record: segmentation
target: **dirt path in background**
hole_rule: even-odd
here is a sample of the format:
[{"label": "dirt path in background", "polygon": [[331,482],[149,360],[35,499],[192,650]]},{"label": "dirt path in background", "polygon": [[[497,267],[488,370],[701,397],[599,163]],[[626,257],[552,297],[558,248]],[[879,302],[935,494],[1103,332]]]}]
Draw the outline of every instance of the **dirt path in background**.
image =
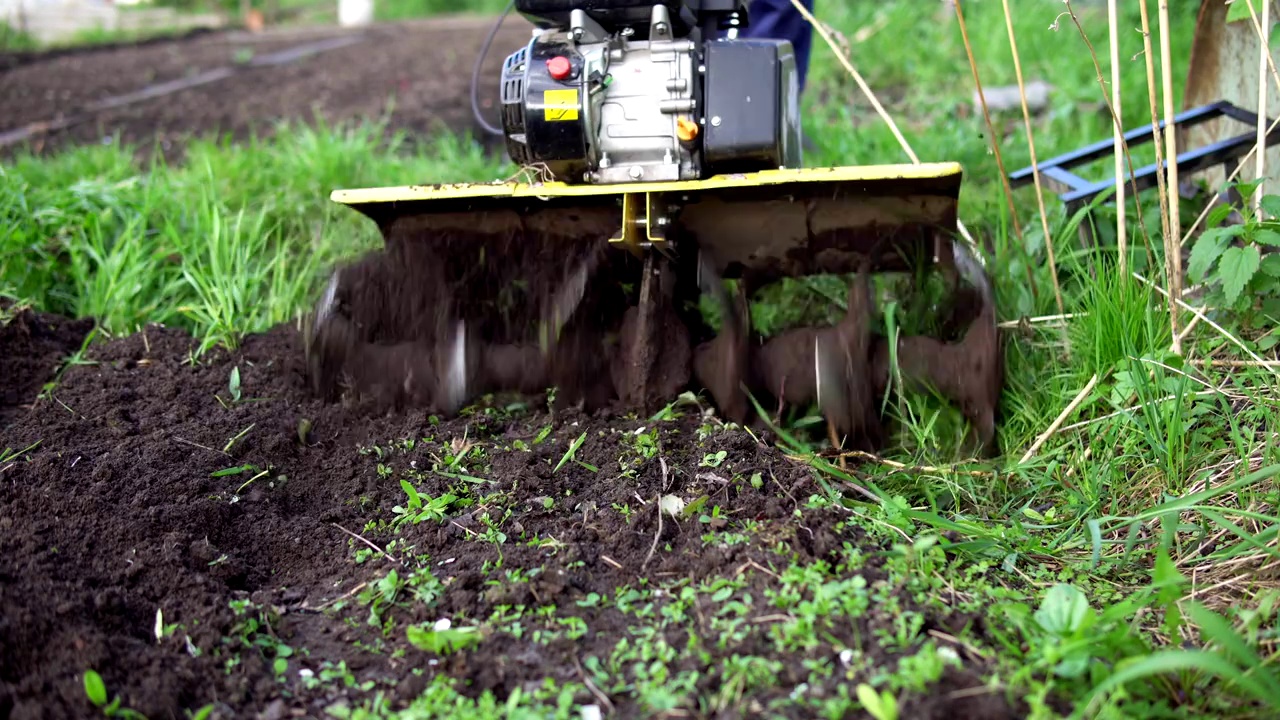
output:
[{"label": "dirt path in background", "polygon": [[[271,133],[273,124],[282,119],[314,120],[317,116],[330,123],[381,117],[393,101],[389,129],[425,135],[440,127],[476,131],[469,100],[471,67],[493,20],[486,18],[447,18],[349,30],[326,28],[278,31],[259,35],[244,33],[207,33],[180,39],[54,54],[43,60],[25,56],[0,65],[0,134],[37,123],[55,122],[53,129],[36,133],[25,143],[0,148],[9,157],[22,146],[43,154],[76,144],[105,142],[115,135],[147,152],[156,140],[167,156],[179,151],[191,135],[229,134],[236,139]],[[529,25],[519,17],[508,17],[485,60],[481,93],[491,124],[496,122],[497,74],[506,55],[528,40]],[[158,83],[178,81],[223,67],[236,70],[229,78],[119,107],[94,109],[93,104]],[[255,68],[252,59],[326,39],[357,36],[362,41],[285,64]],[[57,128],[57,120],[77,118],[70,127]]]},{"label": "dirt path in background", "polygon": [[[589,418],[508,411],[500,404],[443,424],[420,413],[372,415],[359,408],[320,404],[305,392],[293,330],[284,327],[247,339],[241,352],[187,363],[193,340],[179,331],[150,326],[144,333],[91,347],[88,363],[68,368],[51,400],[12,410],[0,446],[29,451],[0,465],[0,718],[89,716],[81,674],[92,667],[102,675],[110,695],[152,718],[186,717],[182,712],[213,703],[215,718],[323,716],[332,703],[359,704],[381,693],[397,709],[421,696],[437,676],[464,679],[459,691],[474,698],[490,690],[502,704],[514,691],[535,692],[544,679],[577,687],[574,704],[611,702],[615,717],[650,717],[668,702],[699,717],[737,717],[775,706],[786,716],[813,715],[785,702],[796,690],[816,702],[851,696],[868,668],[896,669],[899,654],[876,638],[901,635],[899,613],[920,608],[926,621],[912,633],[981,634],[980,621],[963,612],[919,607],[913,590],[883,584],[878,553],[888,546],[845,522],[844,512],[806,508],[805,499],[821,492],[808,470],[741,431],[716,430],[689,407],[680,418],[654,423],[601,414]],[[37,357],[0,375],[5,397],[31,395],[57,368],[57,348],[74,351],[87,327],[24,311],[0,333],[0,357]],[[901,718],[1016,718],[998,691],[982,689],[985,661],[956,645],[965,661],[920,692],[907,694]],[[823,586],[840,608],[865,597],[869,608],[810,629],[769,599],[784,589],[779,574],[790,565],[819,569],[798,600]],[[478,645],[453,654],[438,654],[410,645],[407,628],[439,621],[485,627]],[[657,521],[653,501],[665,492],[690,500],[706,495],[706,520]],[[856,649],[850,676],[837,665],[841,647]],[[724,714],[696,706],[699,696],[727,703]],[[686,595],[720,577],[728,590]],[[392,528],[407,507],[419,520]],[[812,663],[821,658],[835,672],[823,678]],[[233,368],[239,370],[238,403],[229,385]],[[422,502],[416,507],[400,481],[409,481]],[[594,691],[580,684],[591,667]]]}]

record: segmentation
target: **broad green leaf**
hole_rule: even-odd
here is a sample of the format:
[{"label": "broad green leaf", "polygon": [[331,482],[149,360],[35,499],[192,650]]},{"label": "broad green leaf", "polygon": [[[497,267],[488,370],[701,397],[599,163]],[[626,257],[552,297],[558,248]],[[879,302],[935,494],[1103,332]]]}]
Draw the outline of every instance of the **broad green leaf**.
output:
[{"label": "broad green leaf", "polygon": [[861,682],[855,689],[856,696],[865,710],[877,720],[896,720],[898,716],[896,700],[891,693],[878,694],[870,685]]},{"label": "broad green leaf", "polygon": [[1135,391],[1135,384],[1130,370],[1117,370],[1113,376],[1113,383],[1110,401],[1115,407],[1120,408],[1128,407],[1129,400],[1133,395]]},{"label": "broad green leaf", "polygon": [[1222,254],[1219,264],[1219,271],[1228,303],[1234,304],[1239,297],[1245,286],[1249,282],[1259,269],[1261,257],[1257,246],[1247,247],[1232,247],[1225,250]]},{"label": "broad green leaf", "polygon": [[[1232,23],[1251,19],[1251,14],[1249,4],[1250,0],[1234,0],[1228,5],[1226,23]],[[1260,4],[1253,7],[1253,14],[1260,16],[1260,10],[1261,8]]]},{"label": "broad green leaf", "polygon": [[1205,224],[1205,228],[1215,228],[1230,215],[1234,208],[1226,203],[1222,203],[1214,207],[1206,217]]},{"label": "broad green leaf", "polygon": [[1056,665],[1054,669],[1054,675],[1068,679],[1075,679],[1081,677],[1089,667],[1090,655],[1086,652],[1073,652]]},{"label": "broad green leaf", "polygon": [[1092,611],[1083,593],[1074,586],[1060,583],[1050,587],[1040,607],[1034,615],[1036,621],[1045,631],[1058,636],[1069,636],[1090,625]]},{"label": "broad green leaf", "polygon": [[1232,226],[1227,228],[1215,228],[1205,231],[1197,238],[1190,254],[1187,269],[1188,277],[1194,282],[1201,282],[1205,278],[1228,244],[1231,237],[1237,233],[1232,231],[1242,226]]},{"label": "broad green leaf", "polygon": [[406,493],[409,499],[409,507],[413,509],[419,509],[422,505],[421,498],[414,486],[405,479],[401,479],[400,482],[402,488]]},{"label": "broad green leaf", "polygon": [[1273,230],[1260,228],[1254,232],[1254,240],[1259,243],[1271,246],[1280,246],[1280,232]]},{"label": "broad green leaf", "polygon": [[1239,181],[1234,184],[1234,188],[1238,191],[1242,199],[1246,201],[1250,200],[1257,189],[1259,185],[1258,181],[1247,182],[1243,181]]},{"label": "broad green leaf", "polygon": [[1267,194],[1263,196],[1261,200],[1262,210],[1268,215],[1275,217],[1280,217],[1280,196]]},{"label": "broad green leaf", "polygon": [[1272,277],[1280,278],[1280,254],[1273,253],[1267,255],[1261,259],[1260,268],[1262,272]]},{"label": "broad green leaf", "polygon": [[99,674],[93,670],[87,670],[84,674],[84,687],[89,700],[96,706],[100,707],[106,704],[107,700],[107,693],[104,682]]}]

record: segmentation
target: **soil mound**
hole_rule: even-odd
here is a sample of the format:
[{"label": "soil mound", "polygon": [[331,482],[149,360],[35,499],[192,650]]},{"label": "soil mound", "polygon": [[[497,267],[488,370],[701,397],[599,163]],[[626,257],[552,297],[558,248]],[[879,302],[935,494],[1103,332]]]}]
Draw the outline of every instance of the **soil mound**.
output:
[{"label": "soil mound", "polygon": [[36,312],[26,308],[15,308],[8,300],[0,299],[0,319],[6,319],[0,326],[0,429],[17,420],[24,411],[24,407],[35,399],[43,386],[54,378],[61,362],[80,347],[86,336],[94,326],[93,320],[71,320]]}]

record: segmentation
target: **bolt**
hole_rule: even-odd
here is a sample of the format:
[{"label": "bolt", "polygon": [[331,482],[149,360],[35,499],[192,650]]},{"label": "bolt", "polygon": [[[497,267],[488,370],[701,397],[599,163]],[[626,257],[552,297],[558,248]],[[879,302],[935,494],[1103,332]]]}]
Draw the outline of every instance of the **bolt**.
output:
[{"label": "bolt", "polygon": [[643,174],[642,168],[638,166],[632,166],[629,172],[631,178],[637,180],[641,178]]},{"label": "bolt", "polygon": [[718,115],[711,118],[711,125],[714,127],[719,127],[721,124],[721,119]]}]

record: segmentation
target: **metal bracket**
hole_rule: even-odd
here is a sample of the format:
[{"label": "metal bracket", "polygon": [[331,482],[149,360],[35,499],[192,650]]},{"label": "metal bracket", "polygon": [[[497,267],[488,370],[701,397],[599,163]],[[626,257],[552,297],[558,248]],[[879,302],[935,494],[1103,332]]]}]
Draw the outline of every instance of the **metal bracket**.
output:
[{"label": "metal bracket", "polygon": [[[610,243],[624,246],[638,256],[642,255],[644,249],[653,248],[664,249],[667,244],[665,229],[669,222],[665,209],[657,193],[644,193],[625,193],[622,198],[622,220],[619,230],[610,239]],[[640,217],[640,208],[643,204],[644,216]]]},{"label": "metal bracket", "polygon": [[[1043,182],[1059,196],[1070,214],[1088,205],[1099,195],[1115,187],[1114,178],[1093,182],[1087,181],[1069,170],[1113,155],[1115,139],[1107,139],[1040,162],[1039,169]],[[1189,175],[1222,164],[1228,175],[1234,171],[1239,158],[1249,152],[1256,141],[1256,129],[1203,147],[1179,153],[1175,161],[1180,175]],[[1187,128],[1222,117],[1233,119],[1256,128],[1261,119],[1270,126],[1271,120],[1226,101],[1219,101],[1182,112],[1174,117],[1175,129]],[[1168,163],[1159,167],[1154,163],[1136,169],[1126,187],[1129,192],[1135,184],[1139,192],[1155,187],[1158,181],[1157,175]],[[1147,124],[1123,134],[1124,142],[1131,147],[1151,142],[1155,137],[1152,125]],[[1025,187],[1033,182],[1035,167],[1029,166],[1009,174],[1011,188]],[[1280,127],[1266,135],[1267,147],[1280,143]],[[1087,223],[1081,223],[1081,233],[1087,232]],[[1166,125],[1162,119],[1157,126],[1163,131]]]}]

